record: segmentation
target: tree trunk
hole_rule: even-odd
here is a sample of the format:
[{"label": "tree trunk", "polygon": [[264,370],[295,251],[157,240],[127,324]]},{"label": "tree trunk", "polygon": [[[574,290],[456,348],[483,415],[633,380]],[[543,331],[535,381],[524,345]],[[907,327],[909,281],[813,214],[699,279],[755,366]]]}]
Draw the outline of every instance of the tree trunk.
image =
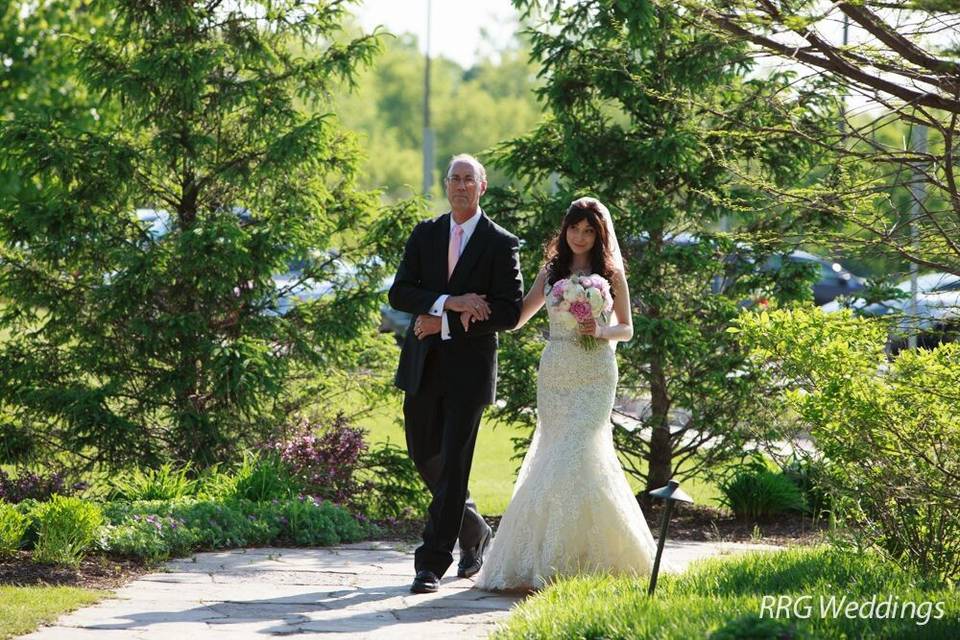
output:
[{"label": "tree trunk", "polygon": [[651,359],[650,368],[651,412],[650,421],[652,432],[648,460],[648,469],[647,478],[643,501],[649,507],[649,492],[666,485],[672,475],[672,446],[670,436],[668,415],[670,402],[667,390],[667,383],[662,360],[658,353]]}]

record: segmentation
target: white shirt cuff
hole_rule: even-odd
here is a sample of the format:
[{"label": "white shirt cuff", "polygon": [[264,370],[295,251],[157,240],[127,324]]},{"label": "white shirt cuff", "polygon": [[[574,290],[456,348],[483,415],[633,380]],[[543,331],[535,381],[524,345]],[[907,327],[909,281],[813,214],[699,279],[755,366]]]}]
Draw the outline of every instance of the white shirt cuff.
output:
[{"label": "white shirt cuff", "polygon": [[444,305],[446,300],[449,296],[447,293],[438,297],[429,311],[430,315],[437,316],[443,316]]},{"label": "white shirt cuff", "polygon": [[446,340],[450,339],[449,325],[447,317],[444,311],[444,306],[446,299],[450,296],[446,294],[439,296],[428,312],[432,315],[441,317],[441,339]]}]

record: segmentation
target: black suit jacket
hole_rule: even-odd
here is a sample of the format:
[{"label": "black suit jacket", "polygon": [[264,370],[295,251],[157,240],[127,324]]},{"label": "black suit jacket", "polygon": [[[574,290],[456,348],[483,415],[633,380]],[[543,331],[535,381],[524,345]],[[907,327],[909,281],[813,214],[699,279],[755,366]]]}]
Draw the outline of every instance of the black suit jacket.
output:
[{"label": "black suit jacket", "polygon": [[[494,402],[496,392],[498,331],[513,328],[518,321],[522,304],[523,286],[518,257],[519,243],[516,237],[494,223],[481,211],[477,226],[466,244],[448,283],[447,278],[447,258],[450,228],[450,213],[419,223],[410,235],[395,279],[388,296],[390,304],[396,309],[413,314],[402,348],[394,384],[408,393],[416,393],[419,389],[427,354],[434,349],[442,350],[444,358],[438,358],[448,389],[467,400],[478,400],[485,404]],[[451,339],[443,341],[439,333],[422,340],[417,339],[411,327],[417,314],[427,314],[440,294],[461,295],[467,293],[486,294],[492,312],[487,320],[473,322],[465,333],[458,312],[446,310]]]}]

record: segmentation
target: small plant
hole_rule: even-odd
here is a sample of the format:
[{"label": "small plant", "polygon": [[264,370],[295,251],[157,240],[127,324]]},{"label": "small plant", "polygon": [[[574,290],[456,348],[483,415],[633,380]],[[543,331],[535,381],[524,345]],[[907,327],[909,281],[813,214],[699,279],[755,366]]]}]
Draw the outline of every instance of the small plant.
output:
[{"label": "small plant", "polygon": [[36,562],[61,564],[75,566],[79,564],[86,552],[96,539],[97,530],[103,522],[103,514],[97,505],[78,498],[55,495],[48,502],[40,503],[31,514],[37,525],[37,537],[33,557]]},{"label": "small plant", "polygon": [[137,514],[132,516],[121,525],[108,525],[102,528],[99,544],[104,551],[117,555],[137,557],[152,561],[157,561],[188,553],[197,546],[198,536],[181,519],[171,516],[143,515]]},{"label": "small plant", "polygon": [[377,531],[360,517],[356,518],[343,508],[318,498],[301,496],[291,499],[256,502],[235,499],[223,502],[191,498],[169,501],[116,502],[107,504],[104,511],[111,524],[101,529],[100,546],[107,553],[159,560],[201,549],[232,548],[281,542],[303,545],[328,545],[358,540]]},{"label": "small plant", "polygon": [[802,640],[809,637],[797,630],[795,625],[786,621],[770,618],[762,618],[755,614],[750,614],[734,619],[709,635],[708,640]]},{"label": "small plant", "polygon": [[827,472],[825,463],[806,457],[802,458],[798,457],[790,460],[784,468],[784,474],[793,481],[804,497],[808,512],[815,520],[832,511],[833,505],[827,489]]},{"label": "small plant", "polygon": [[731,478],[721,484],[721,504],[731,509],[737,518],[746,519],[762,519],[793,510],[803,510],[805,506],[803,495],[794,483],[786,475],[772,472],[761,464],[750,464],[746,468],[738,470]]},{"label": "small plant", "polygon": [[116,480],[112,484],[111,498],[115,500],[166,500],[179,498],[196,494],[197,482],[188,478],[192,467],[188,464],[178,468],[169,463],[165,463],[159,469],[135,470]]},{"label": "small plant", "polygon": [[361,538],[364,532],[357,520],[346,511],[318,498],[303,496],[298,499],[286,501],[277,506],[278,520],[283,527],[281,534],[284,538],[295,544],[309,546],[317,545],[326,546],[337,544],[344,541],[353,541]]},{"label": "small plant", "polygon": [[29,524],[29,519],[18,511],[17,507],[0,501],[0,558],[9,557],[16,553],[20,546],[21,542]]},{"label": "small plant", "polygon": [[234,474],[221,476],[219,491],[221,498],[246,500],[257,502],[285,499],[298,495],[301,491],[302,485],[298,478],[292,475],[277,453],[270,451],[264,451],[259,453],[246,453],[241,465]]},{"label": "small plant", "polygon": [[290,471],[291,475],[298,479],[305,493],[322,497],[340,504],[357,504],[362,487],[356,476],[359,461],[367,449],[362,429],[351,427],[342,414],[338,414],[334,421],[327,425],[315,425],[303,420],[293,431],[298,434],[284,442],[275,443],[272,448]]},{"label": "small plant", "polygon": [[277,452],[292,476],[300,482],[304,493],[347,506],[354,512],[380,520],[391,521],[423,513],[429,504],[430,495],[405,450],[388,442],[371,449],[364,440],[365,430],[350,426],[344,415],[338,415],[334,421],[323,426],[303,421],[293,429],[294,436],[284,441],[273,444],[270,449]]}]

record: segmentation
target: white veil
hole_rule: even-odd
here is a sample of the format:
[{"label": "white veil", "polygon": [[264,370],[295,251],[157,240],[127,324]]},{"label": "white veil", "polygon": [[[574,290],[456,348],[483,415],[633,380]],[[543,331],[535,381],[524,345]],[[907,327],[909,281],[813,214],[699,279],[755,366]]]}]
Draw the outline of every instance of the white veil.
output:
[{"label": "white veil", "polygon": [[615,231],[611,215],[607,207],[597,199],[592,197],[582,197],[572,201],[571,206],[576,206],[588,208],[591,204],[601,213],[606,227],[612,260],[614,267],[625,274],[626,271],[624,262]]}]

